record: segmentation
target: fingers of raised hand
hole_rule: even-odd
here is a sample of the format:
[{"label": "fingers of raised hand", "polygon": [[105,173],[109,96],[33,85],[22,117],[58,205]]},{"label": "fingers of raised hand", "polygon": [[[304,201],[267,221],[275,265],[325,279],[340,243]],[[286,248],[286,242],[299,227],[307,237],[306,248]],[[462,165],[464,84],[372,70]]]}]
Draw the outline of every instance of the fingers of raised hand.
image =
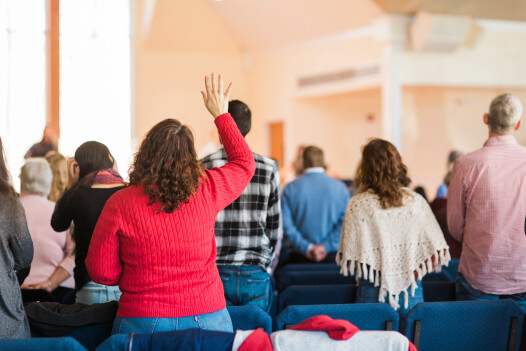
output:
[{"label": "fingers of raised hand", "polygon": [[227,89],[224,94],[227,101],[231,100],[230,99],[230,95],[232,86],[232,83],[229,83],[229,85]]},{"label": "fingers of raised hand", "polygon": [[217,91],[217,87],[215,74],[213,72],[211,75],[211,81],[212,91],[215,92]]},{"label": "fingers of raised hand", "polygon": [[220,73],[218,76],[218,91],[219,93],[223,93],[223,81],[222,76]]},{"label": "fingers of raised hand", "polygon": [[205,76],[205,86],[207,95],[208,95],[213,91],[212,88],[210,76],[206,75],[208,76]]}]

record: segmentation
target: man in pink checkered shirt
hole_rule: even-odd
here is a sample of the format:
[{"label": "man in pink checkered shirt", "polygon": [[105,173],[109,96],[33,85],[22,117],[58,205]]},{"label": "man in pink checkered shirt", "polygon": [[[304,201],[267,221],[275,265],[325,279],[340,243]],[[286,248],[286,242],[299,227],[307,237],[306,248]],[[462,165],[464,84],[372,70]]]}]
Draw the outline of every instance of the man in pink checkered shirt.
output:
[{"label": "man in pink checkered shirt", "polygon": [[449,230],[452,236],[461,242],[463,246],[456,286],[458,300],[494,300],[504,298],[514,299],[526,312],[526,239],[525,230],[526,208],[526,148],[519,145],[512,135],[521,125],[522,105],[518,98],[510,94],[502,94],[493,99],[488,113],[484,114],[483,119],[489,130],[489,137],[483,148],[460,157],[454,164],[448,194],[447,217]]}]

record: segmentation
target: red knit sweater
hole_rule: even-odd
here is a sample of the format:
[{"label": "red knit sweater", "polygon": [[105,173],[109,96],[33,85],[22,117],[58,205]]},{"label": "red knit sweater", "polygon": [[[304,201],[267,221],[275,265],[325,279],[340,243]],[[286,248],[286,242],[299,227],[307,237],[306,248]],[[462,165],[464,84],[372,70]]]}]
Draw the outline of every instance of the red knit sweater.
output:
[{"label": "red knit sweater", "polygon": [[240,195],[255,173],[255,163],[252,153],[233,120],[229,114],[224,114],[214,119],[228,157],[228,163],[222,167],[204,171],[204,182],[187,204],[182,204],[181,208],[170,214],[164,212],[158,213],[159,204],[148,206],[149,198],[144,195],[143,187],[131,186],[114,194],[106,203],[93,233],[86,262],[87,271],[94,282],[109,285],[119,285],[122,292],[117,317],[182,317],[210,313],[226,308],[223,289],[216,265],[216,247],[214,233],[214,225],[217,214]]}]

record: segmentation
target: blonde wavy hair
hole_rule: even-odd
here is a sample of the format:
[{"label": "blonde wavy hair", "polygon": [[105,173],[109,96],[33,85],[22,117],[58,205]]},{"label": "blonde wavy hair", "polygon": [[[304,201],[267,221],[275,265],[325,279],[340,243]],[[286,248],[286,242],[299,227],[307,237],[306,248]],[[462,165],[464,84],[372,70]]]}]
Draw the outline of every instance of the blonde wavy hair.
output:
[{"label": "blonde wavy hair", "polygon": [[49,151],[44,157],[49,164],[53,175],[50,192],[48,198],[50,201],[57,202],[62,195],[66,187],[68,180],[67,161],[65,157],[61,154],[56,151]]}]

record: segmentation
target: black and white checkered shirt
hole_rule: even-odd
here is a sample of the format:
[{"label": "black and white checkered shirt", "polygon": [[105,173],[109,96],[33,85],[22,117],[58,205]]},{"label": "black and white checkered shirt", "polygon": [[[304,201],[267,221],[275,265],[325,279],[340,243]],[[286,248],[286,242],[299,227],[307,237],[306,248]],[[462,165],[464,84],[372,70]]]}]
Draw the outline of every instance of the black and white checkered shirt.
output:
[{"label": "black and white checkered shirt", "polygon": [[[215,233],[217,249],[217,257],[216,264],[221,265],[256,265],[267,271],[269,271],[275,252],[278,236],[281,206],[280,207],[279,184],[280,180],[277,163],[269,158],[253,153],[256,164],[255,174],[241,196],[218,214],[215,225]],[[227,163],[227,157],[224,148],[203,158],[201,161],[205,169],[222,166]]]}]

